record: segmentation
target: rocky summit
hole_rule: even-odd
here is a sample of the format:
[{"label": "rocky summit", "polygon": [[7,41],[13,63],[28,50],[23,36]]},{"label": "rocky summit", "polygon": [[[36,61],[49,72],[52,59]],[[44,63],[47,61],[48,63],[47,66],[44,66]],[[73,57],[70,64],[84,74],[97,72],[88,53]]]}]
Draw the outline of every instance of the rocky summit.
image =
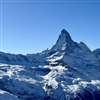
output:
[{"label": "rocky summit", "polygon": [[90,50],[86,44],[82,42],[78,43],[72,40],[72,39],[69,33],[64,29],[63,29],[55,45],[50,49],[45,50],[39,53],[33,54],[21,55],[23,54],[12,54],[1,52],[0,53],[0,100],[100,100],[100,49],[97,49],[93,51]]}]

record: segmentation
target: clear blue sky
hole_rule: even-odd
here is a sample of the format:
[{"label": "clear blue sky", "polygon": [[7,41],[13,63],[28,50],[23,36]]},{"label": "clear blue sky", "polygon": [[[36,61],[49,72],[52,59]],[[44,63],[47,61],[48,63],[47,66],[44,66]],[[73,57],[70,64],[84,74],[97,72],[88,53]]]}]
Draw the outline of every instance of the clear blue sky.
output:
[{"label": "clear blue sky", "polygon": [[99,48],[100,46],[100,1],[98,0],[1,0],[1,6],[0,10],[2,10],[2,12],[0,16],[2,17],[1,24],[2,24],[1,29],[1,45],[0,51],[8,52],[13,53],[22,53],[22,54],[38,52],[47,49],[45,48],[50,48],[56,41],[59,35],[62,28],[64,28],[68,31],[69,31],[72,37],[75,41],[82,41],[86,43],[91,49]]}]

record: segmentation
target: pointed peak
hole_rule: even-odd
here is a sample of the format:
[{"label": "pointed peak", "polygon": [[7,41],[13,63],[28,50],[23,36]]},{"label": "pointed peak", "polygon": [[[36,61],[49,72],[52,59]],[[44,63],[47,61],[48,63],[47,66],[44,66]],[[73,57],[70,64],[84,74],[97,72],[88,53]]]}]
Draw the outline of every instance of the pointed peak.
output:
[{"label": "pointed peak", "polygon": [[58,39],[56,43],[52,48],[52,49],[57,51],[58,50],[63,50],[67,48],[67,47],[72,45],[73,44],[73,40],[71,38],[70,34],[64,29],[62,29],[61,34],[60,34]]},{"label": "pointed peak", "polygon": [[68,33],[66,29],[62,29],[61,32],[62,33]]},{"label": "pointed peak", "polygon": [[71,37],[68,31],[65,30],[67,29],[63,29],[62,28],[61,33],[59,37],[59,38],[62,37],[66,42],[71,41],[72,41]]}]

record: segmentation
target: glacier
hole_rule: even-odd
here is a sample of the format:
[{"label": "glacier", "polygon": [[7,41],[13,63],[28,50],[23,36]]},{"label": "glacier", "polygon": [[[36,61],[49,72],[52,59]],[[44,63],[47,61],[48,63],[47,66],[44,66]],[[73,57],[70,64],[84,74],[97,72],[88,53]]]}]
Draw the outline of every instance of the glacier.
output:
[{"label": "glacier", "polygon": [[90,50],[86,44],[82,42],[78,43],[72,40],[72,39],[69,33],[64,29],[63,29],[60,34],[58,39],[54,46],[50,49],[45,50],[39,53],[33,54],[21,55],[23,54],[12,54],[8,53],[0,52],[0,100],[100,100],[100,49],[93,50]]}]

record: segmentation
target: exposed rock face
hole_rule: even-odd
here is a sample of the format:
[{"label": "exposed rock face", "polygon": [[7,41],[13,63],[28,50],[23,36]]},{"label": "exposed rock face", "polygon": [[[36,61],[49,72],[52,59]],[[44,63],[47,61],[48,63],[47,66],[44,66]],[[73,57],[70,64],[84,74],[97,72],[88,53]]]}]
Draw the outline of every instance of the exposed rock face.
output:
[{"label": "exposed rock face", "polygon": [[67,49],[67,48],[73,44],[73,40],[71,38],[69,33],[64,29],[61,31],[61,33],[56,43],[52,48],[52,50],[56,51],[63,50]]},{"label": "exposed rock face", "polygon": [[[50,50],[46,50],[40,53],[34,54],[23,55],[19,54],[19,55],[12,54],[0,52],[0,88],[3,94],[1,96],[1,91],[0,94],[0,98],[4,98],[0,100],[99,100],[100,98],[100,51],[99,49],[95,50],[92,52],[85,43],[82,42],[78,43],[73,41],[69,33],[64,29],[63,29],[56,43]],[[11,99],[6,99],[6,97],[8,97]]]},{"label": "exposed rock face", "polygon": [[97,49],[93,51],[93,52],[99,61],[100,63],[100,49]]}]

